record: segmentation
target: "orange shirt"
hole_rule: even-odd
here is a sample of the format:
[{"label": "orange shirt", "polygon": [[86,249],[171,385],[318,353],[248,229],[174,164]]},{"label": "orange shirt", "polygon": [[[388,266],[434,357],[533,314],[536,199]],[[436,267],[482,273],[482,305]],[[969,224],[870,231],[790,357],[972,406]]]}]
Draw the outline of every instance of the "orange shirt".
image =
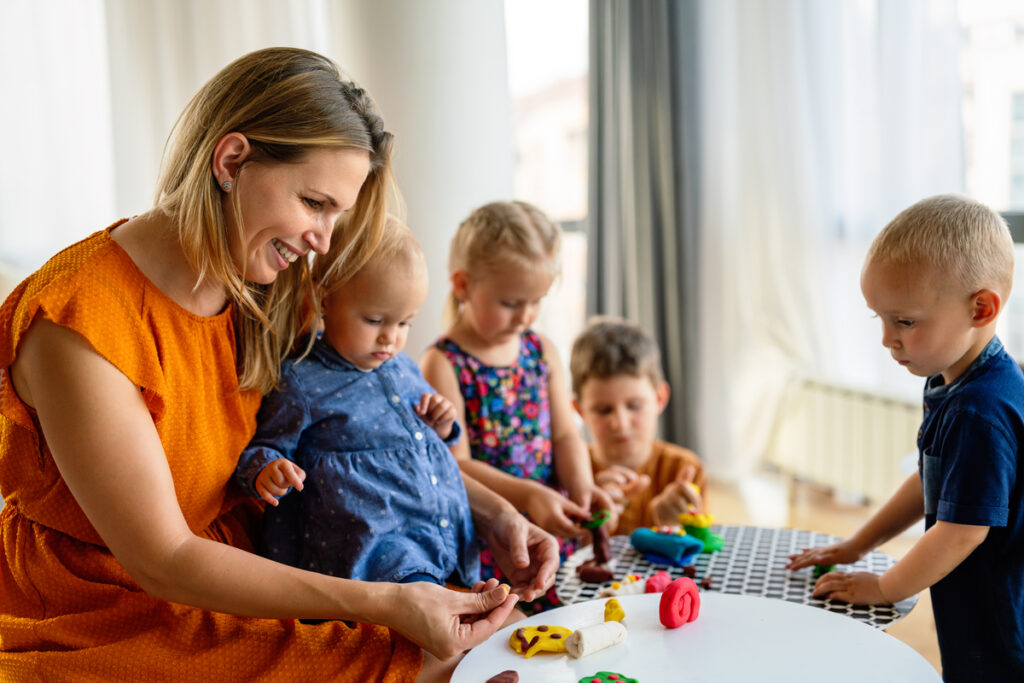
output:
[{"label": "orange shirt", "polygon": [[[677,478],[684,465],[694,464],[697,470],[694,481],[704,497],[706,486],[706,474],[699,458],[693,451],[667,442],[656,440],[653,445],[650,456],[641,468],[636,470],[638,474],[647,474],[651,479],[651,485],[635,493],[627,499],[627,506],[620,517],[616,534],[628,534],[638,527],[652,526],[655,522],[647,510],[652,499]],[[595,475],[609,466],[601,461],[593,446],[589,446],[593,471]],[[707,512],[707,502],[705,497],[705,512]]]},{"label": "orange shirt", "polygon": [[196,316],[177,305],[148,280],[108,232],[119,223],[60,252],[14,290],[0,310],[0,488],[6,503],[0,515],[0,680],[88,679],[93,680],[414,680],[421,663],[421,650],[385,627],[331,621],[317,625],[288,620],[244,618],[163,601],[144,593],[107,549],[61,478],[32,413],[14,392],[8,374],[23,334],[38,316],[77,332],[99,353],[139,387],[161,439],[184,517],[195,534],[250,550],[245,521],[254,510],[244,494],[228,486],[239,454],[253,433],[260,395],[238,389],[233,309],[211,317]]}]

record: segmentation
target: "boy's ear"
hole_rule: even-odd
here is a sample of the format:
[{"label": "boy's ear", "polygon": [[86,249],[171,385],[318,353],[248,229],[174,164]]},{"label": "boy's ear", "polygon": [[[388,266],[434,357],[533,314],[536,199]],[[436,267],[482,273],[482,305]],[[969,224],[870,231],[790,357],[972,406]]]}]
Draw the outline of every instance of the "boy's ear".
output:
[{"label": "boy's ear", "polygon": [[982,289],[973,294],[971,298],[972,320],[972,326],[977,327],[983,327],[994,322],[1001,310],[1002,304],[1002,299],[998,293],[990,289]]},{"label": "boy's ear", "polygon": [[665,410],[670,398],[670,387],[668,383],[663,380],[656,389],[656,395],[658,410],[659,414]]},{"label": "boy's ear", "polygon": [[468,273],[463,270],[455,270],[450,276],[453,292],[456,298],[463,302],[467,298],[467,294],[469,279]]}]

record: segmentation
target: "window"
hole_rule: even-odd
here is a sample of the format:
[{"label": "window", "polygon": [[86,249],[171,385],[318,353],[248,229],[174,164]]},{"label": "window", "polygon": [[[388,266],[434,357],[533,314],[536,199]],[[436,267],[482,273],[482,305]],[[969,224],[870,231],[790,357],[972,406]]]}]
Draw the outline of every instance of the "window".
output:
[{"label": "window", "polygon": [[566,361],[573,340],[585,322],[586,268],[586,238],[582,228],[587,211],[588,39],[588,0],[563,0],[557,3],[538,0],[507,0],[505,6],[509,80],[513,103],[516,159],[515,178],[515,197],[535,204],[563,227],[562,274],[545,299],[536,328],[551,338]]},{"label": "window", "polygon": [[[964,36],[961,57],[964,99],[963,108],[965,147],[965,183],[967,193],[1007,215],[1012,224],[1024,217],[1024,68],[1024,5],[1014,0],[975,0],[959,3],[959,17]],[[1008,351],[1017,359],[1024,359],[1024,243],[1024,235],[1016,234],[1017,245],[1015,287],[999,323],[998,332]]]}]

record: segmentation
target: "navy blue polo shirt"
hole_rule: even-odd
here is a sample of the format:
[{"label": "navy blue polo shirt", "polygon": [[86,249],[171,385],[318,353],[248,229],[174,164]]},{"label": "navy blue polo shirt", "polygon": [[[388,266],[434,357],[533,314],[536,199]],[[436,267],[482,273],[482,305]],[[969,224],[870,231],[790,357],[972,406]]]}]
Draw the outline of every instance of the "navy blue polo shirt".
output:
[{"label": "navy blue polo shirt", "polygon": [[1024,680],[1024,525],[1022,504],[1021,447],[1024,442],[1024,376],[1015,361],[1004,350],[999,339],[994,337],[964,374],[946,386],[940,374],[927,379],[924,395],[924,417],[918,439],[920,472],[924,496],[926,529],[938,521],[991,527],[986,538],[959,566],[930,588],[945,681],[997,681]]}]

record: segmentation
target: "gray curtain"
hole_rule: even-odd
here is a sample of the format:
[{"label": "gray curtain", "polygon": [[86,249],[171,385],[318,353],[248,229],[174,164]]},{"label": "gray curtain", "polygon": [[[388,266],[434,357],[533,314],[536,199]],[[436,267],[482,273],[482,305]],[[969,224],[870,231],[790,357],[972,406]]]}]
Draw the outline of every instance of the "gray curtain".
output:
[{"label": "gray curtain", "polygon": [[698,303],[698,193],[696,168],[699,154],[697,91],[697,0],[590,0],[590,85],[588,255],[588,313],[616,315],[635,321],[655,337],[661,350],[663,367],[673,396],[660,424],[662,438],[683,445],[694,446]]}]

